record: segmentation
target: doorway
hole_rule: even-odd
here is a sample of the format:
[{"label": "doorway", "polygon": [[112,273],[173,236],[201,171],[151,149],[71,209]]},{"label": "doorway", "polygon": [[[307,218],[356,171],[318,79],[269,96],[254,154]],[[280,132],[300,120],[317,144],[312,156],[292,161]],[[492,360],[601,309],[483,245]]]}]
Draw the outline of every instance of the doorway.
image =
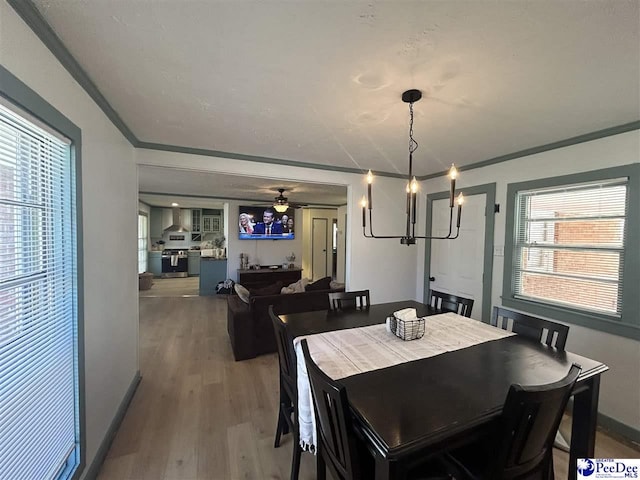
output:
[{"label": "doorway", "polygon": [[312,218],[312,280],[315,281],[327,276],[327,263],[328,257],[327,253],[328,243],[327,239],[328,235],[328,218]]},{"label": "doorway", "polygon": [[336,218],[332,218],[332,272],[331,276],[334,281],[337,277],[337,257],[338,229],[338,223]]},{"label": "doorway", "polygon": [[[465,199],[459,238],[455,240],[435,240],[427,242],[425,248],[425,266],[424,299],[428,301],[430,288],[474,299],[472,318],[488,322],[491,314],[491,293],[493,262],[495,183],[462,189]],[[448,191],[429,195],[427,199],[427,231],[429,235],[444,236],[448,233],[449,208]],[[441,231],[444,225],[447,231]]]}]

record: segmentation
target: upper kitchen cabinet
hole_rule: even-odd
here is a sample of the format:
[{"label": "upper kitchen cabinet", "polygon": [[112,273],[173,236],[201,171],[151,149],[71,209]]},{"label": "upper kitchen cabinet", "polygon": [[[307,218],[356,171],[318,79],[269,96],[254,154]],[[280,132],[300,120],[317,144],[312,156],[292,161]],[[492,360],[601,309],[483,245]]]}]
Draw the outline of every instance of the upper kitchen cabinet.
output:
[{"label": "upper kitchen cabinet", "polygon": [[162,238],[163,234],[163,209],[158,207],[151,207],[150,211],[149,230],[151,239],[158,239]]},{"label": "upper kitchen cabinet", "polygon": [[202,241],[201,227],[202,211],[201,209],[191,209],[191,242],[198,242]]},{"label": "upper kitchen cabinet", "polygon": [[200,209],[192,209],[191,212],[191,231],[194,233],[200,233],[201,231],[201,224],[202,210]]},{"label": "upper kitchen cabinet", "polygon": [[202,209],[202,233],[208,233],[219,234],[223,233],[223,221],[222,210],[214,209]]}]

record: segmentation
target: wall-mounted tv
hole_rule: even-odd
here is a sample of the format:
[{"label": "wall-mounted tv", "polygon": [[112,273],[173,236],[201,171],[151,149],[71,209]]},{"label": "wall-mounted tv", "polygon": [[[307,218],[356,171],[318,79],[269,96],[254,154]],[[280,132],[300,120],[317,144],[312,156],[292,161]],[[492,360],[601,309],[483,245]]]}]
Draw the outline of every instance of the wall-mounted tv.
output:
[{"label": "wall-mounted tv", "polygon": [[239,232],[239,239],[268,240],[291,240],[295,238],[294,228],[295,222],[294,214],[295,210],[293,208],[289,208],[283,213],[276,212],[271,206],[262,207],[256,206],[240,206],[238,218]]}]

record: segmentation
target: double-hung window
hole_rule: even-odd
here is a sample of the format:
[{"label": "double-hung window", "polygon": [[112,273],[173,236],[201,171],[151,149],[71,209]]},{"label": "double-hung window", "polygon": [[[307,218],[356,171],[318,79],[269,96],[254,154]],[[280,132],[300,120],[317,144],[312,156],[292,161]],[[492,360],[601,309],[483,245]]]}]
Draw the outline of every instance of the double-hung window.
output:
[{"label": "double-hung window", "polygon": [[78,307],[75,173],[71,142],[29,116],[2,102],[0,108],[0,479],[66,479],[74,475],[80,462],[80,421],[78,333]]},{"label": "double-hung window", "polygon": [[[611,325],[625,323],[626,302],[638,302],[629,293],[628,283],[633,281],[633,257],[637,257],[637,246],[631,247],[638,237],[629,233],[637,231],[637,218],[631,219],[630,200],[632,183],[629,175],[619,175],[625,171],[620,167],[603,171],[601,178],[595,171],[585,177],[579,175],[510,185],[508,214],[512,222],[507,222],[505,281],[503,301],[506,305],[568,321],[591,318]],[[578,320],[589,327],[595,324]]]},{"label": "double-hung window", "polygon": [[148,247],[148,215],[139,212],[138,219],[138,273],[143,273],[147,271]]}]

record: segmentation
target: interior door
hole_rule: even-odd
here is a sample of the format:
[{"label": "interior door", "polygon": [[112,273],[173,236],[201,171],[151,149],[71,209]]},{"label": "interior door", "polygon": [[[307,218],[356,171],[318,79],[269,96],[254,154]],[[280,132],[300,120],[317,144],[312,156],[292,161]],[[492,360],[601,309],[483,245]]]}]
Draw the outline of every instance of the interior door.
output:
[{"label": "interior door", "polygon": [[[485,219],[486,194],[478,194],[465,197],[459,238],[455,240],[431,240],[430,283],[430,288],[441,291],[474,299],[474,303],[471,317],[478,320],[482,318],[483,277],[484,259]],[[449,198],[433,201],[432,219],[432,235],[446,236],[448,232],[449,216]]]},{"label": "interior door", "polygon": [[325,218],[313,218],[312,223],[312,277],[313,281],[323,278],[327,276],[327,254],[328,220]]}]

